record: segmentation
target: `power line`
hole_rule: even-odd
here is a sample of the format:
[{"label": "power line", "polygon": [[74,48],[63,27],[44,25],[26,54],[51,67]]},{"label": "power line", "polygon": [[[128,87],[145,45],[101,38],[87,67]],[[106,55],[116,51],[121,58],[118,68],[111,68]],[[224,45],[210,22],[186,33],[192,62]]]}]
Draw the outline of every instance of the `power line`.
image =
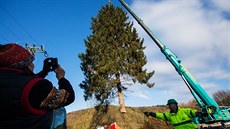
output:
[{"label": "power line", "polygon": [[0,7],[10,16],[19,27],[21,27],[24,32],[36,43],[38,42],[33,38],[31,34],[30,35],[28,31],[26,31],[26,29],[13,17],[14,16],[10,14],[9,11],[6,10],[1,4],[0,2]]},{"label": "power line", "polygon": [[3,35],[0,35],[2,39],[8,42],[10,42],[7,38],[2,36]]},{"label": "power line", "polygon": [[12,31],[5,25],[0,22],[0,24],[6,28],[10,33],[12,33],[14,37],[18,39],[20,41],[22,40]]}]

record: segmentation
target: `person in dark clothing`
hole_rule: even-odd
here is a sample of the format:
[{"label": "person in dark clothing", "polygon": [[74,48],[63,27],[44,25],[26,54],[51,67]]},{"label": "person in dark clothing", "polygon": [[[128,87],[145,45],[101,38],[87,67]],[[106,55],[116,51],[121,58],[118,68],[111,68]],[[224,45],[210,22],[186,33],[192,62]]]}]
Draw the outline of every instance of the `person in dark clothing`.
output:
[{"label": "person in dark clothing", "polygon": [[[19,45],[13,43],[11,44],[0,45],[0,104],[1,102],[0,111],[0,129],[50,129],[57,128],[61,127],[66,128],[65,122],[65,118],[66,114],[64,106],[71,104],[75,98],[73,89],[69,81],[65,77],[65,71],[59,65],[54,71],[58,80],[58,89],[48,80],[43,78],[50,72],[49,64],[46,59],[44,62],[43,70],[37,74],[33,74],[34,65],[33,63],[34,57],[29,51]],[[58,116],[61,115],[62,117]]]}]

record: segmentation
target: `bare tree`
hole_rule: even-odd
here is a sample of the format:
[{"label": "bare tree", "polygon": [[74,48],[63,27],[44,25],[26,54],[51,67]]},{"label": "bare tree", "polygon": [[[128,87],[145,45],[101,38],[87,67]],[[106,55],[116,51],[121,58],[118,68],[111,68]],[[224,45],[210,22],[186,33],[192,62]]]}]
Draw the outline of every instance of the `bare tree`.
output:
[{"label": "bare tree", "polygon": [[213,94],[213,96],[214,100],[221,106],[230,106],[230,91],[229,90],[223,91],[225,90],[220,90],[216,92]]}]

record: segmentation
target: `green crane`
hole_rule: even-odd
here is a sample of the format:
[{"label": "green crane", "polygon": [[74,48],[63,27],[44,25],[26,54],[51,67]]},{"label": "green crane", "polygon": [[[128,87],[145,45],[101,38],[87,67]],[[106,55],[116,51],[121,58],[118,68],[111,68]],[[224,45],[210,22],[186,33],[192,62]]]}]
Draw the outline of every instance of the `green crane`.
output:
[{"label": "green crane", "polygon": [[195,120],[197,124],[201,124],[205,128],[213,128],[217,126],[217,127],[224,128],[228,126],[230,127],[230,107],[224,106],[219,106],[205,91],[189,72],[181,63],[181,61],[172,51],[159,41],[156,37],[151,31],[144,23],[131,9],[123,0],[119,0],[120,2],[136,20],[156,44],[160,49],[161,51],[166,57],[174,67],[178,73],[182,78],[191,92],[201,109],[202,113],[202,117],[198,118],[195,119]]}]

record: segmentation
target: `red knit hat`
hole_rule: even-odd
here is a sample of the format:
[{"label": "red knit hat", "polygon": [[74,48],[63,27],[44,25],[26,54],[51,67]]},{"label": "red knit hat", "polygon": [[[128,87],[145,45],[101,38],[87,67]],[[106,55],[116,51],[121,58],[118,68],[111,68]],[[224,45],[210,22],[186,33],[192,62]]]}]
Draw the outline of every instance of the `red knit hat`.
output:
[{"label": "red knit hat", "polygon": [[33,62],[34,58],[34,56],[30,54],[30,52],[28,50],[17,44],[13,44],[15,43],[11,44],[0,45],[0,67],[7,67],[22,68],[26,67],[31,63]]}]

